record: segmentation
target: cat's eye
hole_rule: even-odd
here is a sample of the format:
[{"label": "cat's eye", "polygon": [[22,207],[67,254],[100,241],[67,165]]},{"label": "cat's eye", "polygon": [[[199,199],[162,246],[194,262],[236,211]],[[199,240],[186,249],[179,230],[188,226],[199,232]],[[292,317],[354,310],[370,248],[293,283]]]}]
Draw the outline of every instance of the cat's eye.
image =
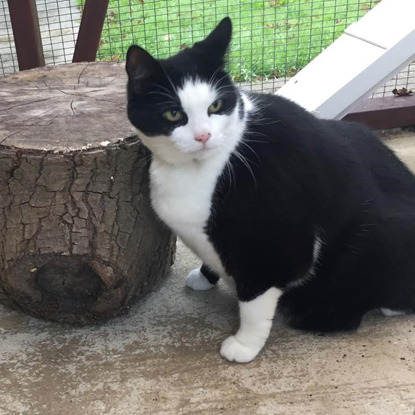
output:
[{"label": "cat's eye", "polygon": [[176,110],[170,110],[163,113],[164,117],[169,121],[174,122],[176,122],[182,119],[183,115],[184,114],[180,111]]},{"label": "cat's eye", "polygon": [[208,109],[208,113],[211,114],[217,113],[222,107],[223,101],[222,99],[218,99],[211,104]]}]

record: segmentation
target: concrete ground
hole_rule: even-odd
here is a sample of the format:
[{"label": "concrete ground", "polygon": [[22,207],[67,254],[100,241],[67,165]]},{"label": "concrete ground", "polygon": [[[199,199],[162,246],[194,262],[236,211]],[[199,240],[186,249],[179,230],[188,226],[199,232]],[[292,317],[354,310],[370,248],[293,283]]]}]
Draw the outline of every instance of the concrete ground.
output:
[{"label": "concrete ground", "polygon": [[[127,315],[93,327],[81,328],[65,327],[33,318],[0,306],[0,415],[61,415],[197,414],[348,415],[415,415],[415,316],[386,318],[376,311],[366,317],[362,326],[356,333],[323,336],[298,332],[283,326],[277,318],[267,346],[254,362],[244,365],[229,363],[219,356],[220,342],[238,327],[237,302],[232,290],[223,283],[208,292],[195,292],[184,287],[184,276],[200,263],[179,243],[177,258],[170,277],[140,302],[132,305]],[[415,170],[415,133],[386,136],[388,142]]]}]

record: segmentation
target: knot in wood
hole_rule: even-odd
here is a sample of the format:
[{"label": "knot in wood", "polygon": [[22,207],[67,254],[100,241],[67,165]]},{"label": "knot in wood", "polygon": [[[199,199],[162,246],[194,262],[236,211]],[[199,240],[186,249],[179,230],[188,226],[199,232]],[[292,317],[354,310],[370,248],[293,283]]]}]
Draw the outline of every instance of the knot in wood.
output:
[{"label": "knot in wood", "polygon": [[80,257],[63,257],[57,258],[49,262],[36,271],[35,281],[43,295],[51,297],[55,299],[65,299],[77,302],[93,301],[97,300],[105,287],[104,283],[88,263],[87,263]]}]

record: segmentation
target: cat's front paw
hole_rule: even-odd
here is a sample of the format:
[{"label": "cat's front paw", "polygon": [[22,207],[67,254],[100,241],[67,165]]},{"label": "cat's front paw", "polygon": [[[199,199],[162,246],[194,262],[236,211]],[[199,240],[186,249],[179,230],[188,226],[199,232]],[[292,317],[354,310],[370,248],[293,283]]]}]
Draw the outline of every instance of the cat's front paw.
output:
[{"label": "cat's front paw", "polygon": [[255,358],[262,348],[263,347],[258,346],[250,345],[245,344],[237,339],[236,336],[230,336],[223,342],[221,347],[220,354],[226,359],[230,361],[234,361],[240,363],[247,363],[251,361]]},{"label": "cat's front paw", "polygon": [[191,288],[195,290],[207,290],[214,287],[214,284],[211,284],[207,279],[200,271],[200,269],[195,269],[190,272],[186,278],[186,286]]},{"label": "cat's front paw", "polygon": [[381,308],[381,312],[382,312],[384,316],[391,317],[405,315],[405,313],[404,311],[394,310],[386,308]]}]

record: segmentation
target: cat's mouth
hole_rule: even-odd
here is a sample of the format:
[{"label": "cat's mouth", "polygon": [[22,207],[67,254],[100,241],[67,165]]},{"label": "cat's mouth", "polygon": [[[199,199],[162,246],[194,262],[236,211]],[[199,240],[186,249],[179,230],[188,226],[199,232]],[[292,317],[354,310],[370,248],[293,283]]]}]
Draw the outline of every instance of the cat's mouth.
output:
[{"label": "cat's mouth", "polygon": [[217,147],[215,146],[208,146],[204,144],[204,145],[198,148],[187,151],[187,154],[195,158],[205,158],[217,152]]},{"label": "cat's mouth", "polygon": [[197,148],[193,150],[191,150],[191,153],[203,153],[212,151],[216,150],[216,147],[214,146],[209,145],[205,144],[203,144]]}]

